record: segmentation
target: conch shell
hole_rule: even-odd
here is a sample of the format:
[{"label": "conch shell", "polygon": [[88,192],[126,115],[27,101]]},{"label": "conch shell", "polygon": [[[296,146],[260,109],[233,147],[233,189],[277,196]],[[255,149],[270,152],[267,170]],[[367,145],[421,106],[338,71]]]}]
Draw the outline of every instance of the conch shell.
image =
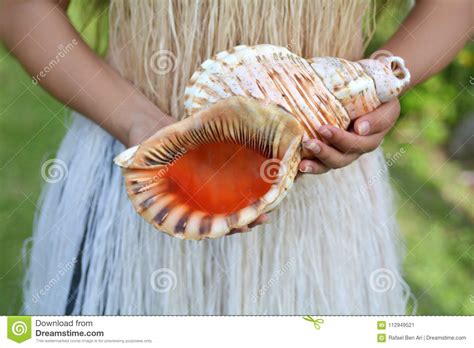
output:
[{"label": "conch shell", "polygon": [[148,222],[169,235],[185,239],[216,238],[230,233],[233,229],[245,226],[262,214],[275,208],[292,186],[302,154],[301,141],[318,137],[317,128],[326,123],[345,129],[353,119],[377,108],[380,104],[396,97],[409,82],[410,76],[401,57],[387,57],[376,60],[368,59],[355,62],[329,57],[304,59],[282,47],[267,45],[239,46],[216,55],[202,64],[192,77],[185,93],[185,108],[188,118],[162,129],[143,143],[126,150],[116,157],[115,163],[123,168],[127,192],[135,208]]},{"label": "conch shell", "polygon": [[247,225],[263,213],[273,209],[284,197],[286,192],[292,185],[300,159],[300,146],[303,130],[297,121],[286,111],[274,105],[265,105],[254,100],[235,96],[217,102],[192,117],[164,128],[140,145],[126,150],[115,159],[115,163],[123,167],[127,192],[138,212],[158,229],[176,237],[191,239],[214,238],[227,234],[233,228]]}]

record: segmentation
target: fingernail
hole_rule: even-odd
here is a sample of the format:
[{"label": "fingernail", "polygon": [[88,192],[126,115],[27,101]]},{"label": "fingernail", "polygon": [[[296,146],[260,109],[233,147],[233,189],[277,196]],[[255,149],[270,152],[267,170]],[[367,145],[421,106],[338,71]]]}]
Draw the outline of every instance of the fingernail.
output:
[{"label": "fingernail", "polygon": [[363,121],[358,124],[357,132],[358,130],[359,135],[367,135],[370,129],[370,125],[368,121]]},{"label": "fingernail", "polygon": [[312,141],[307,141],[304,145],[306,148],[310,150],[314,153],[319,153],[321,150],[321,148],[316,142]]},{"label": "fingernail", "polygon": [[333,134],[332,133],[328,128],[319,127],[318,131],[323,137],[327,138],[331,138]]},{"label": "fingernail", "polygon": [[310,166],[307,166],[303,167],[301,170],[300,168],[301,172],[306,173],[307,173],[311,172],[311,168]]}]

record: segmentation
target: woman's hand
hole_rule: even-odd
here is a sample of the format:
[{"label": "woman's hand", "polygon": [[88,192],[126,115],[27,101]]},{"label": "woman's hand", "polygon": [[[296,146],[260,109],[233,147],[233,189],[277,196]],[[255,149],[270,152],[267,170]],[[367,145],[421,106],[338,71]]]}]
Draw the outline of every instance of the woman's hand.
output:
[{"label": "woman's hand", "polygon": [[[330,169],[343,167],[349,164],[364,153],[372,151],[380,145],[384,137],[395,123],[399,116],[400,110],[400,106],[398,98],[382,105],[372,112],[360,117],[353,122],[353,127],[354,131],[347,131],[331,126],[324,126],[320,128],[319,132],[328,143],[327,145],[321,141],[314,139],[310,140],[303,145],[313,154],[314,158],[302,160],[299,166],[301,172],[315,174],[320,174],[329,171]],[[246,232],[256,225],[270,222],[267,214],[263,214],[246,227],[232,230],[230,234]]]},{"label": "woman's hand", "polygon": [[327,144],[317,139],[312,139],[302,144],[314,157],[310,159],[303,159],[299,166],[300,172],[311,174],[319,174],[324,173],[332,169],[343,167],[351,163],[363,154],[375,150],[381,143],[384,137],[394,125],[400,114],[400,104],[397,98],[382,105],[375,110],[354,120],[352,130],[348,131],[329,125],[324,125],[317,130]]},{"label": "woman's hand", "polygon": [[163,113],[156,107],[156,112],[152,114],[141,114],[132,116],[133,122],[130,127],[126,134],[121,138],[125,139],[122,141],[127,147],[131,147],[137,145],[141,143],[150,137],[154,134],[160,129],[172,124],[177,121],[175,119]]},{"label": "woman's hand", "polygon": [[268,215],[266,214],[262,214],[255,220],[251,223],[249,224],[245,227],[233,229],[228,235],[228,236],[233,234],[247,232],[249,231],[254,227],[261,224],[265,224],[269,222],[270,221]]},{"label": "woman's hand", "polygon": [[[131,83],[118,74],[116,70],[89,48],[68,20],[67,14],[68,0],[27,0],[23,1],[3,0],[0,4],[0,39],[42,87],[67,106],[78,111],[102,127],[126,146],[136,145],[149,137],[161,128],[173,122],[172,118],[164,114]],[[58,47],[69,47],[69,51],[58,59]],[[57,63],[45,73],[45,67],[49,67],[52,61]]]}]

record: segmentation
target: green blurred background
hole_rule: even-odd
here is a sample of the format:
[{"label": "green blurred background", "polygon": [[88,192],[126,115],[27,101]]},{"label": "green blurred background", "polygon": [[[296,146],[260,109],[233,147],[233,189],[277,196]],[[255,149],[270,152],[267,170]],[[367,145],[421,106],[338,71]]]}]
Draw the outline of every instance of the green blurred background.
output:
[{"label": "green blurred background", "polygon": [[[473,159],[474,109],[474,50],[472,43],[463,49],[448,68],[402,97],[402,116],[383,144],[386,153],[393,185],[397,192],[397,216],[406,239],[407,251],[405,262],[405,276],[418,302],[417,314],[442,314],[451,315],[474,314],[474,199],[474,163]],[[24,267],[21,256],[23,243],[31,234],[36,205],[43,183],[40,172],[42,163],[47,159],[52,158],[67,128],[69,111],[40,88],[32,84],[30,78],[0,44],[0,176],[1,180],[0,215],[0,315],[18,313],[21,305],[21,289]],[[395,31],[409,8],[403,0],[387,7],[378,16],[378,27],[366,54],[373,52]],[[93,21],[85,27],[79,22],[77,10],[74,6],[69,11],[88,41],[94,43],[99,26]],[[402,156],[393,157],[402,150]],[[103,41],[99,50],[104,51]]]}]

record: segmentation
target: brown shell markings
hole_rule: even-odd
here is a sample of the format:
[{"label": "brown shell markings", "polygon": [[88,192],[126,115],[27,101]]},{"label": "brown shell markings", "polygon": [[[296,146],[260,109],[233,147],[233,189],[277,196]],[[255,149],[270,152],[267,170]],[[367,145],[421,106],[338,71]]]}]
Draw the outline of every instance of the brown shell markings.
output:
[{"label": "brown shell markings", "polygon": [[158,229],[172,236],[185,239],[216,238],[230,233],[233,229],[245,226],[278,205],[292,185],[302,154],[301,141],[317,137],[319,125],[329,124],[346,129],[352,119],[373,110],[381,104],[395,98],[409,82],[411,76],[400,57],[385,57],[379,60],[371,59],[352,62],[340,58],[328,57],[305,59],[292,53],[285,48],[268,45],[252,46],[238,46],[220,53],[205,61],[193,75],[186,89],[184,103],[188,118],[162,129],[143,143],[126,150],[116,157],[115,162],[123,168],[127,192],[137,212]]},{"label": "brown shell markings", "polygon": [[246,225],[263,213],[272,209],[283,199],[294,180],[300,159],[300,146],[303,130],[297,121],[283,109],[273,105],[267,105],[237,96],[220,101],[193,116],[159,131],[141,145],[128,149],[115,159],[116,164],[124,168],[125,183],[129,197],[138,213],[158,229],[178,238],[193,239],[216,238],[229,233],[232,229]]},{"label": "brown shell markings", "polygon": [[248,46],[242,45],[220,53],[205,61],[193,75],[185,91],[185,102],[186,112],[190,115],[207,107],[218,100],[234,95],[238,95],[278,105],[287,110],[300,122],[305,131],[304,140],[311,138],[319,138],[317,130],[321,125],[330,124],[343,129],[347,128],[351,120],[377,108],[380,104],[396,97],[410,81],[410,75],[401,57],[385,57],[381,59],[366,59],[356,62],[334,57],[318,57],[305,59],[282,47],[267,45]]},{"label": "brown shell markings", "polygon": [[285,48],[269,45],[247,46],[241,45],[229,51],[221,52],[201,65],[200,69],[192,76],[185,93],[185,106],[188,114],[192,114],[207,107],[218,100],[227,98],[233,95],[238,95],[263,101],[281,106],[293,115],[301,124],[309,138],[317,138],[316,127],[323,124],[333,124],[345,129],[349,124],[350,118],[344,107],[326,87],[308,61],[289,51]]}]

